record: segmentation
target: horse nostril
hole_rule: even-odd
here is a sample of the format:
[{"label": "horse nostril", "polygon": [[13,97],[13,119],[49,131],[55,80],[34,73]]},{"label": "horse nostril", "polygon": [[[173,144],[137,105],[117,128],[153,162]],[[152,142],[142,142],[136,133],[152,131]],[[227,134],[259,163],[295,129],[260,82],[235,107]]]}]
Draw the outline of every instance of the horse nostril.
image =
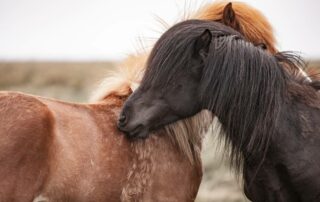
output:
[{"label": "horse nostril", "polygon": [[120,122],[124,122],[126,120],[126,116],[122,114],[119,119]]},{"label": "horse nostril", "polygon": [[126,119],[126,116],[123,114],[122,114],[119,119],[118,122],[119,120],[119,125],[123,126],[124,125],[125,125],[127,117]]}]

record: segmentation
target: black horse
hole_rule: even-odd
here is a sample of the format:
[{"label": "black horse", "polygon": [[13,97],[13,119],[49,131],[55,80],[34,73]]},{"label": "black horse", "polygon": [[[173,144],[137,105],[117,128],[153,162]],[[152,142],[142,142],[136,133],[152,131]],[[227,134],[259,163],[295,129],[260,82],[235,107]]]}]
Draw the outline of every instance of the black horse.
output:
[{"label": "black horse", "polygon": [[300,201],[320,201],[320,108],[319,81],[311,82],[300,76],[290,74],[287,68],[299,68],[300,60],[294,54],[280,53],[273,55],[245,41],[241,35],[235,31],[218,23],[195,20],[189,20],[176,25],[163,34],[154,47],[147,64],[147,69],[140,87],[130,96],[123,109],[118,125],[129,137],[147,137],[150,130],[154,130],[173,122],[193,115],[203,109],[207,109],[217,116],[222,124],[226,141],[230,146],[231,159],[235,168],[242,173],[244,180],[244,190],[247,197],[253,201],[270,201],[274,202],[287,201],[291,202]]}]

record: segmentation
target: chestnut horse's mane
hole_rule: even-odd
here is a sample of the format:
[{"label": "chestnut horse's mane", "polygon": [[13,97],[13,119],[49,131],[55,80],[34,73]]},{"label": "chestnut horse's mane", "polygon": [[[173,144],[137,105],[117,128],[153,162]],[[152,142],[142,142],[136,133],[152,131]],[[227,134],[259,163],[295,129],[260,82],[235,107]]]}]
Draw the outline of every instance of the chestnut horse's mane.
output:
[{"label": "chestnut horse's mane", "polygon": [[[111,71],[109,75],[101,82],[100,86],[93,94],[90,100],[94,102],[101,101],[111,94],[122,96],[129,96],[139,85],[145,70],[145,63],[149,53],[141,53],[143,54],[131,55],[115,69]],[[167,126],[165,128],[171,136],[173,141],[188,158],[192,162],[199,161],[200,155],[199,157],[200,148],[197,148],[196,145],[201,145],[200,143],[204,133],[211,125],[213,119],[212,114],[206,111],[203,111],[192,117]],[[237,20],[240,26],[240,32],[249,40],[256,44],[263,43],[270,52],[273,53],[277,52],[275,46],[276,42],[272,30],[271,26],[267,20],[259,11],[244,3],[238,2],[232,2],[232,9],[236,12]],[[224,1],[206,5],[193,15],[190,18],[204,19],[209,20],[221,21],[223,14],[224,7],[229,3]]]},{"label": "chestnut horse's mane", "polygon": [[119,96],[129,96],[139,85],[143,76],[145,68],[145,63],[147,59],[148,54],[144,53],[134,55],[130,55],[122,62],[116,66],[116,68],[110,70],[109,73],[104,80],[100,83],[98,89],[91,95],[90,101],[100,101],[104,99],[108,96],[112,94]]},{"label": "chestnut horse's mane", "polygon": [[[245,3],[241,2],[232,2],[232,9],[234,10],[236,17],[236,21],[238,22],[240,30],[239,31],[246,39],[256,45],[261,43],[265,44],[268,51],[273,54],[277,52],[276,45],[276,41],[275,37],[273,33],[273,29],[271,25],[267,19],[261,12]],[[205,6],[200,9],[195,14],[192,18],[193,19],[221,21],[223,13],[225,6],[229,3],[226,1],[217,1],[217,2]]]}]

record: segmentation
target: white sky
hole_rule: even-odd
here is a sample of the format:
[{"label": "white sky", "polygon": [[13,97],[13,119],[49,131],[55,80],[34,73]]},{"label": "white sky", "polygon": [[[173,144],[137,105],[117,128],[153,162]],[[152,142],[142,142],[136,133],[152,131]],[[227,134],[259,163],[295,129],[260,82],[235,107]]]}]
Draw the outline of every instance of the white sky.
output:
[{"label": "white sky", "polygon": [[[139,37],[144,41],[150,41],[150,38],[157,38],[163,30],[160,24],[156,21],[155,16],[159,16],[171,25],[179,20],[186,6],[192,9],[198,8],[203,3],[213,1],[205,0],[0,0],[0,59],[5,60],[97,60],[120,59],[131,53],[135,52],[139,47]],[[320,0],[243,0],[259,9],[268,17],[276,32],[280,50],[288,50],[301,51],[306,58],[320,58]]]}]

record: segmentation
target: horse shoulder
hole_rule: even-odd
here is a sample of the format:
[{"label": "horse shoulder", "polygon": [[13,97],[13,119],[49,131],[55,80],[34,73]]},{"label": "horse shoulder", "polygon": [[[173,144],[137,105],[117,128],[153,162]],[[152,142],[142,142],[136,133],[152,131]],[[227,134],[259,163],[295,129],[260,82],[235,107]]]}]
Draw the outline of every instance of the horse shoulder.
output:
[{"label": "horse shoulder", "polygon": [[300,198],[307,201],[315,199],[320,192],[320,181],[318,177],[320,174],[319,164],[320,158],[319,150],[320,146],[320,128],[319,124],[320,118],[320,110],[303,102],[295,101],[291,101],[284,109],[279,120],[281,120],[279,130],[279,135],[274,139],[273,149],[278,153],[273,155],[274,160],[277,159],[278,164],[277,168],[280,176],[288,176],[281,179],[288,184],[299,194]]}]

